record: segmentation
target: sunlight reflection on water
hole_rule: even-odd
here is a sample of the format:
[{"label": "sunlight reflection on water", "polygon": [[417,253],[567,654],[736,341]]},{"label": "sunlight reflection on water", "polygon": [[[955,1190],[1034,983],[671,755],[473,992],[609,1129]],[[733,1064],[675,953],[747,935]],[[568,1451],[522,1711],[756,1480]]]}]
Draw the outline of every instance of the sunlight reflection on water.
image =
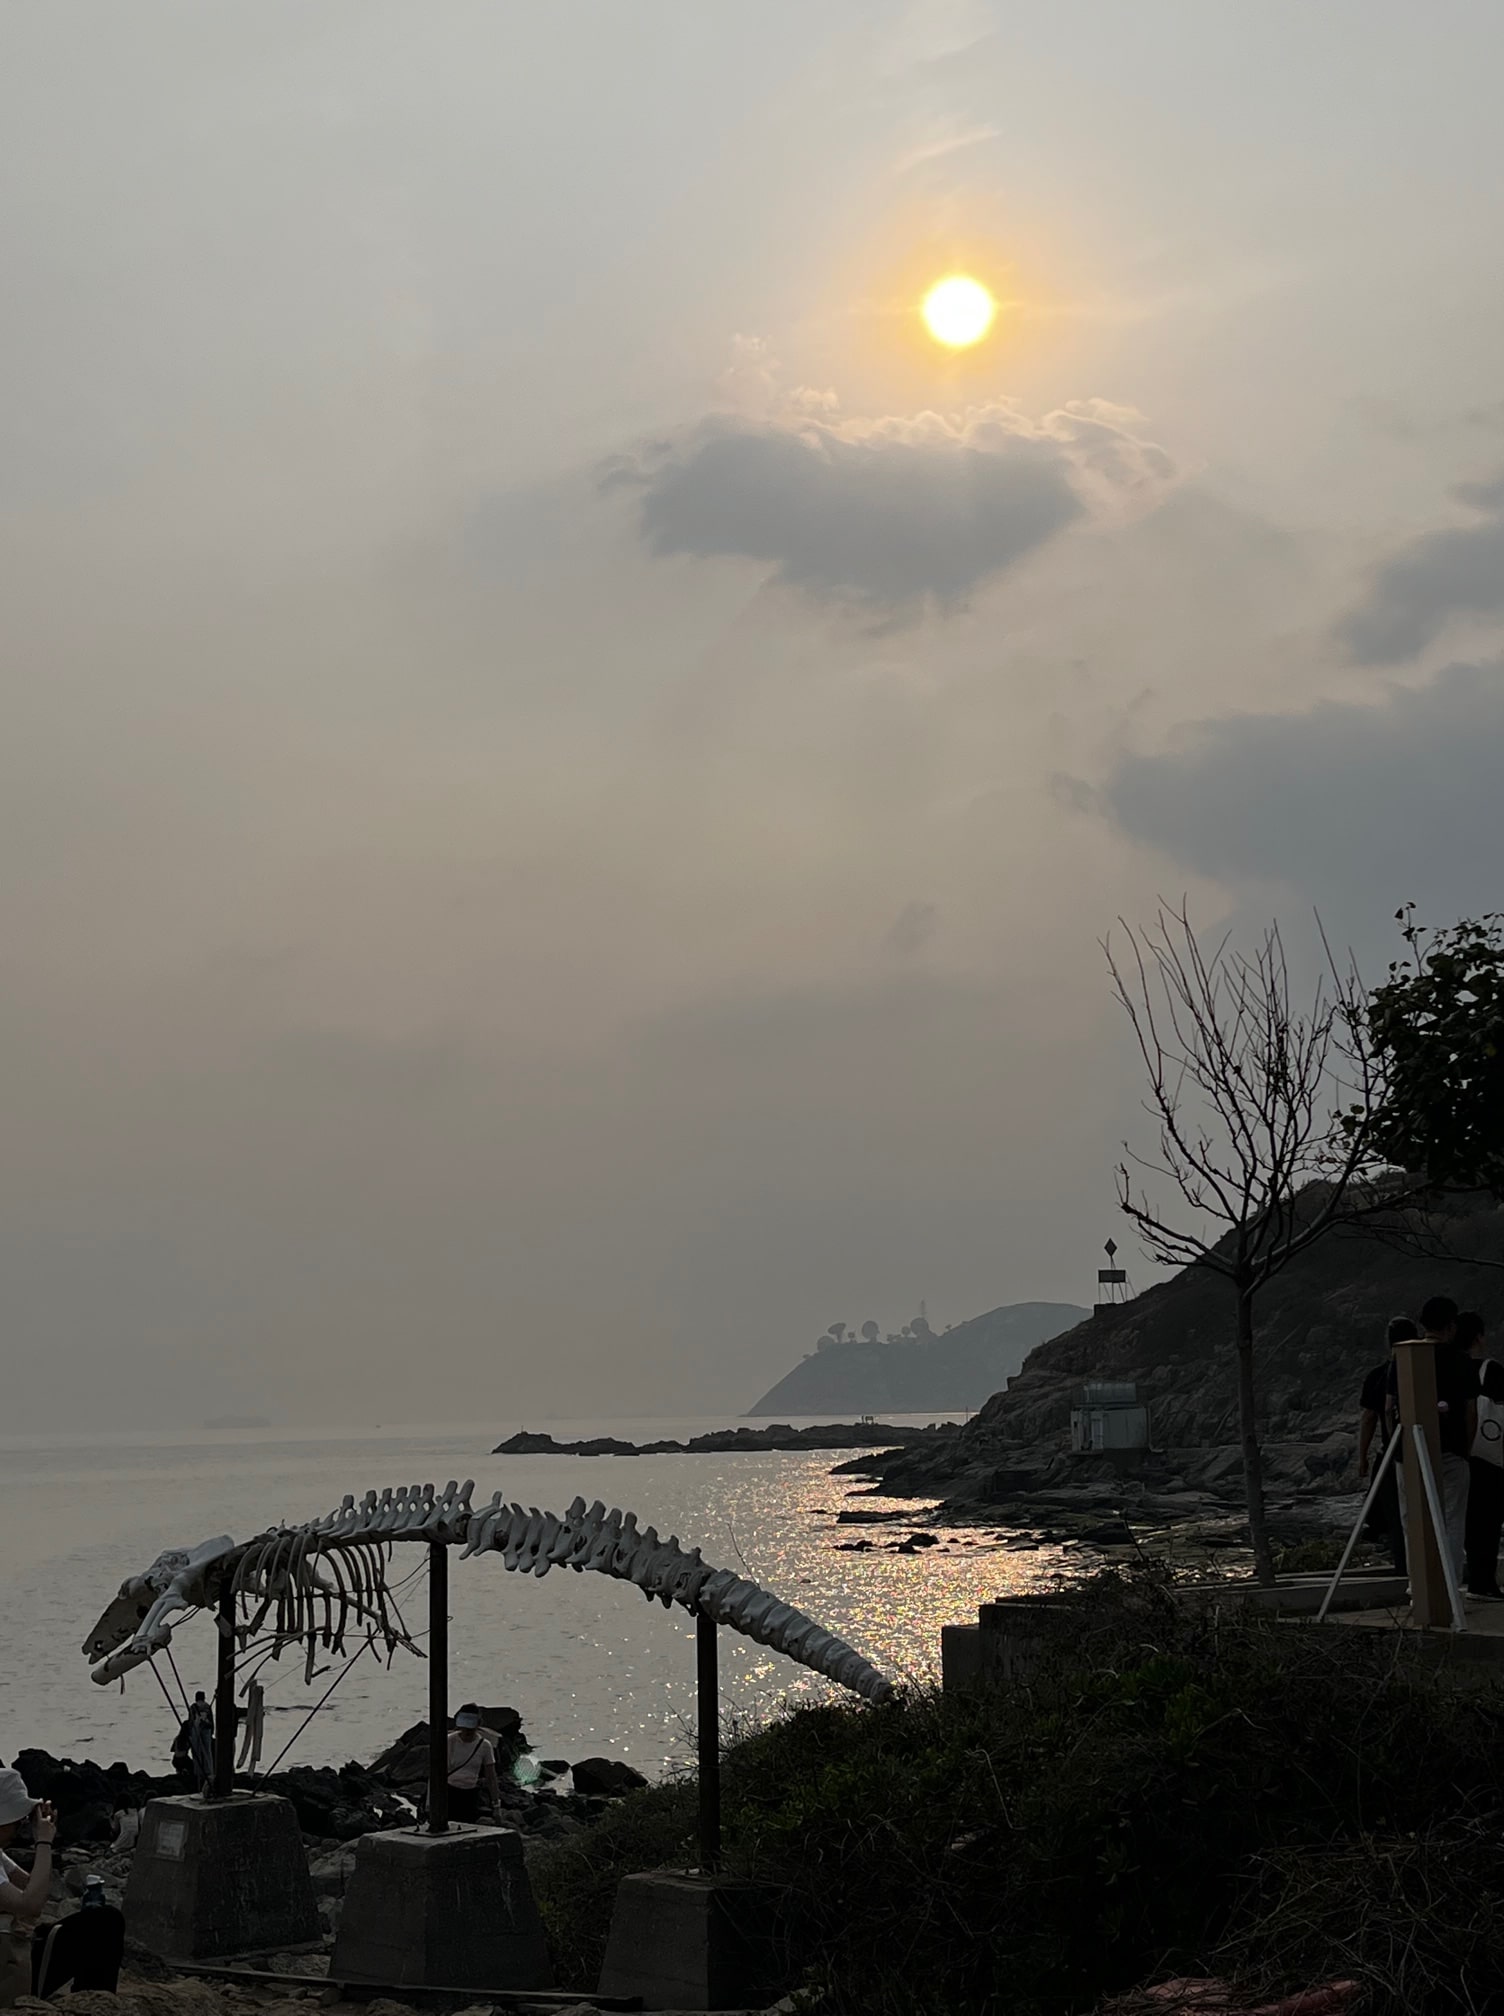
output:
[{"label": "sunlight reflection on water", "polygon": [[[367,1485],[474,1475],[478,1502],[500,1488],[508,1498],[562,1512],[576,1494],[622,1506],[721,1565],[749,1575],[848,1639],[894,1678],[938,1679],[940,1626],[973,1620],[980,1601],[1040,1587],[1092,1564],[1091,1555],[963,1530],[912,1556],[884,1550],[911,1528],[837,1524],[841,1507],[923,1514],[919,1504],[849,1494],[862,1481],[829,1475],[844,1454],[496,1459],[482,1450],[511,1431],[507,1423],[489,1433],[434,1429],[276,1439],[227,1434],[93,1443],[0,1442],[7,1483],[6,1549],[0,1559],[0,1613],[6,1617],[8,1657],[0,1668],[0,1757],[29,1746],[164,1769],[173,1724],[149,1672],[133,1676],[123,1692],[93,1686],[78,1645],[124,1576],[145,1567],[162,1548],[314,1515]],[[694,1697],[693,1622],[606,1578],[555,1571],[541,1583],[479,1558],[450,1572],[453,1696],[516,1706],[539,1755],[621,1755],[652,1774],[690,1757]],[[390,1671],[363,1658],[288,1759],[312,1764],[370,1756],[426,1711],[426,1671],[401,1655]],[[723,1708],[738,1721],[759,1718],[785,1698],[819,1699],[827,1684],[765,1648],[722,1633]],[[312,1703],[292,1657],[267,1672],[270,1758]],[[212,1635],[198,1619],[181,1630],[173,1648],[186,1687],[212,1686]],[[636,1441],[694,1433],[719,1422],[636,1422],[611,1429]],[[425,1601],[421,1574],[403,1592],[409,1623]],[[560,1437],[599,1432],[599,1425],[546,1424]],[[837,1542],[872,1540],[872,1551],[841,1551]]]}]

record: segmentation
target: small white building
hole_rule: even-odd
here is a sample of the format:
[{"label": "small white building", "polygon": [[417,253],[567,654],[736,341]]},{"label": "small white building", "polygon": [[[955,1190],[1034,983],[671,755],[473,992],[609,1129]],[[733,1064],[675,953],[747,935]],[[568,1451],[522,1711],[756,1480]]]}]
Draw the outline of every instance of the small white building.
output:
[{"label": "small white building", "polygon": [[1090,1382],[1075,1390],[1070,1418],[1071,1451],[1078,1453],[1147,1449],[1149,1445],[1149,1409],[1137,1399],[1136,1385],[1130,1382]]}]

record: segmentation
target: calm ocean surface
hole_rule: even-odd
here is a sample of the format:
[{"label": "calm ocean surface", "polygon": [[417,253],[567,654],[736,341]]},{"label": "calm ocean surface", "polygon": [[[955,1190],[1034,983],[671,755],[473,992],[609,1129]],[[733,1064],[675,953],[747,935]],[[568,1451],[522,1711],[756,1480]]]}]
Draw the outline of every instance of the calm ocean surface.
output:
[{"label": "calm ocean surface", "polygon": [[[618,1505],[795,1603],[896,1677],[937,1675],[941,1624],[972,1619],[980,1600],[1042,1584],[1080,1559],[1050,1548],[1022,1552],[990,1538],[905,1555],[835,1551],[864,1530],[835,1522],[842,1505],[880,1508],[890,1501],[848,1494],[862,1482],[829,1475],[844,1453],[593,1458],[498,1458],[486,1453],[520,1424],[289,1435],[285,1430],[83,1439],[0,1438],[6,1512],[0,1560],[0,1758],[26,1747],[165,1770],[174,1722],[149,1668],[108,1690],[92,1684],[79,1644],[120,1583],[166,1548],[313,1516],[372,1486],[474,1476],[478,1504],[500,1488],[507,1499],[561,1512],[576,1494]],[[452,1698],[515,1705],[540,1756],[621,1756],[654,1776],[693,1754],[694,1653],[692,1621],[605,1577],[555,1570],[542,1580],[508,1573],[490,1556],[452,1565],[450,1579]],[[389,1670],[366,1654],[297,1741],[288,1763],[365,1761],[426,1711],[426,1666],[400,1653]],[[761,1717],[787,1697],[819,1698],[826,1683],[728,1631],[722,1634],[723,1709],[735,1718]],[[304,1689],[301,1660],[266,1668],[269,1763],[334,1673]],[[525,1424],[570,1439],[605,1432],[640,1441],[735,1424],[726,1420],[607,1422]],[[213,1688],[213,1631],[202,1616],[179,1629],[172,1649],[186,1689]],[[404,1591],[404,1613],[416,1630],[427,1600],[421,1573]],[[392,1579],[418,1567],[422,1550],[397,1548]]]}]

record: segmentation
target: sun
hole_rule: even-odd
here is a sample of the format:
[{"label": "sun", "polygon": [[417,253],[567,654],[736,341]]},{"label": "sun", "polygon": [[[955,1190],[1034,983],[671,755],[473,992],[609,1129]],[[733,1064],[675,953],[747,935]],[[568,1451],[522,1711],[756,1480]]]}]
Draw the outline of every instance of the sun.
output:
[{"label": "sun", "polygon": [[977,343],[987,334],[996,316],[997,304],[993,296],[982,283],[965,274],[953,274],[939,281],[925,294],[921,307],[923,319],[931,335],[940,343],[952,348],[965,348]]}]

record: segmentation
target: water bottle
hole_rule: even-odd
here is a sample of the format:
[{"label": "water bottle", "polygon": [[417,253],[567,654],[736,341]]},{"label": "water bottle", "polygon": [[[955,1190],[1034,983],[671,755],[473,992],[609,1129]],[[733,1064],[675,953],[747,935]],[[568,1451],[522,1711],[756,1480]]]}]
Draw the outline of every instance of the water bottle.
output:
[{"label": "water bottle", "polygon": [[79,1909],[103,1908],[107,1903],[103,1880],[98,1874],[90,1874],[85,1877]]}]

